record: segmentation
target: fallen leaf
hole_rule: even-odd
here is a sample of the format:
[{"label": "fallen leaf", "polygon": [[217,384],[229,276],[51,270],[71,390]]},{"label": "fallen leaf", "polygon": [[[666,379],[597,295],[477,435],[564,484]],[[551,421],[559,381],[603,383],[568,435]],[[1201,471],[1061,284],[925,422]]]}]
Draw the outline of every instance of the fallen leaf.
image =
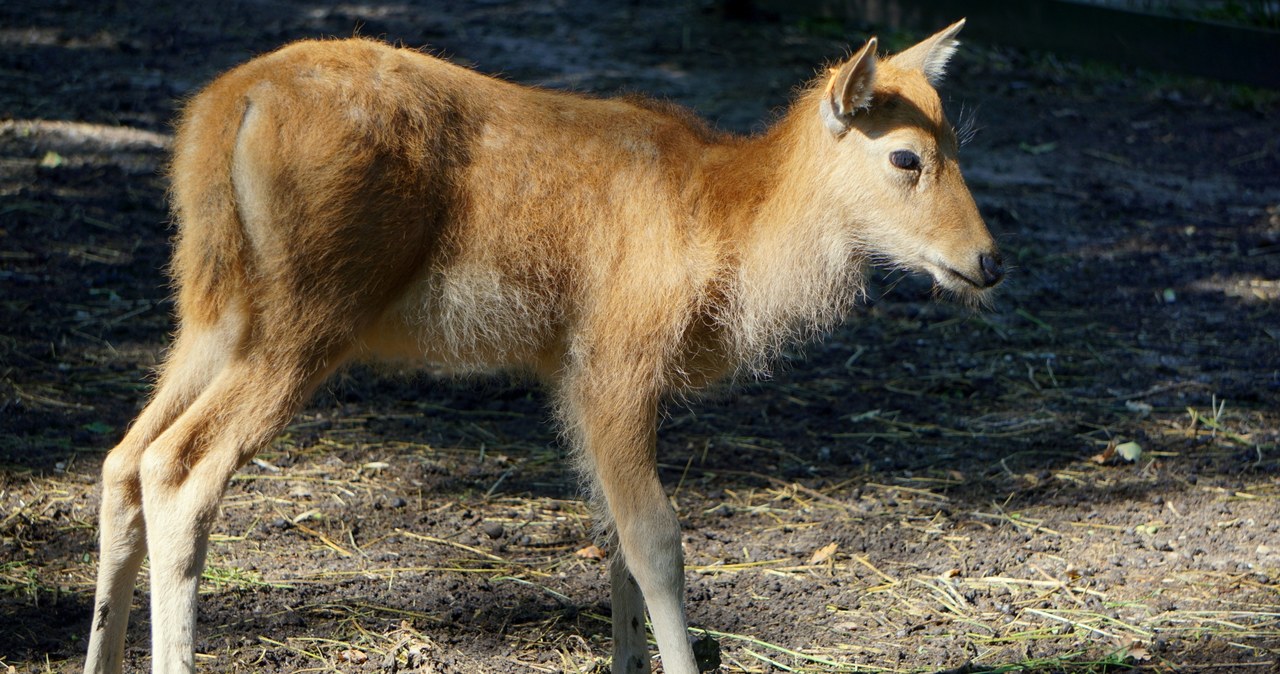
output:
[{"label": "fallen leaf", "polygon": [[810,565],[820,564],[832,558],[838,547],[837,542],[833,542],[812,553],[813,554],[807,563]]},{"label": "fallen leaf", "polygon": [[1135,662],[1142,662],[1152,659],[1152,654],[1148,647],[1141,642],[1134,639],[1129,639],[1123,646],[1123,650],[1126,657]]},{"label": "fallen leaf", "polygon": [[1135,462],[1142,456],[1142,448],[1138,443],[1130,441],[1118,445],[1115,449],[1115,453],[1130,462]]},{"label": "fallen leaf", "polygon": [[575,551],[575,556],[586,559],[599,560],[605,559],[606,555],[605,551],[599,547],[593,544],[592,544]]},{"label": "fallen leaf", "polygon": [[1143,451],[1140,444],[1132,441],[1120,443],[1113,438],[1104,450],[1089,459],[1100,465],[1105,465],[1116,462],[1117,458],[1132,463],[1137,461],[1141,456]]},{"label": "fallen leaf", "polygon": [[1166,526],[1162,520],[1155,520],[1153,521],[1135,526],[1134,529],[1137,533],[1148,536],[1155,536],[1160,530]]},{"label": "fallen leaf", "polygon": [[338,658],[340,661],[349,662],[353,664],[364,664],[368,659],[367,654],[359,650],[353,649],[347,649],[340,652]]},{"label": "fallen leaf", "polygon": [[1114,457],[1116,452],[1117,443],[1114,439],[1111,440],[1103,451],[1095,455],[1090,458],[1091,461],[1100,465],[1104,465],[1111,461]]}]

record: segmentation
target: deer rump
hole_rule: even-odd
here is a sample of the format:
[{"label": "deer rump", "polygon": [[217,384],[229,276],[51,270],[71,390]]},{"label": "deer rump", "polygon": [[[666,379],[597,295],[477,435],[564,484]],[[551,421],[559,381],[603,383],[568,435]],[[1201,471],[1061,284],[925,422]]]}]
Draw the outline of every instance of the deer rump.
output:
[{"label": "deer rump", "polygon": [[178,235],[173,267],[179,328],[152,399],[104,465],[98,588],[86,672],[119,672],[132,587],[144,554],[150,553],[153,672],[193,671],[196,592],[218,503],[232,474],[280,431],[326,377],[350,359],[389,358],[438,363],[462,371],[515,367],[535,372],[550,385],[557,415],[616,547],[611,562],[615,672],[649,671],[643,612],[648,611],[666,672],[688,674],[698,671],[686,635],[679,525],[658,478],[655,451],[657,405],[671,393],[700,387],[734,370],[759,370],[783,344],[826,328],[859,293],[866,264],[881,261],[929,273],[941,287],[968,301],[981,301],[1004,274],[997,250],[958,171],[956,140],[934,89],[950,56],[962,21],[892,58],[877,57],[875,39],[806,89],[772,130],[751,139],[716,133],[682,109],[633,98],[597,99],[512,85],[416,52],[361,40],[298,42],[225,73],[191,101],[179,123],[171,174]]}]

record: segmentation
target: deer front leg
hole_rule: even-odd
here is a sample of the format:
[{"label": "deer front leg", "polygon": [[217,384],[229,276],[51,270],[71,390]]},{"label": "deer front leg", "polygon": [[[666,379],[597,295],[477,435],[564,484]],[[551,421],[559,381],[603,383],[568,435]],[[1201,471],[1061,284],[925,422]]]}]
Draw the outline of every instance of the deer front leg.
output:
[{"label": "deer front leg", "polygon": [[[625,562],[647,605],[664,670],[668,674],[698,674],[687,632],[687,624],[684,609],[684,564],[680,530],[676,516],[658,479],[655,465],[647,476],[627,470],[606,469],[601,471],[602,485],[613,516]],[[648,455],[653,462],[652,447]]]},{"label": "deer front leg", "polygon": [[612,555],[610,570],[613,645],[612,674],[642,674],[650,671],[648,647],[645,632],[644,600],[638,585],[628,570],[622,550],[615,550]]},{"label": "deer front leg", "polygon": [[670,674],[698,674],[687,631],[684,609],[684,568],[679,523],[659,480],[656,462],[656,420],[657,396],[644,393],[656,389],[641,377],[627,377],[625,373],[646,370],[614,366],[598,377],[581,376],[568,387],[568,426],[578,434],[588,474],[612,518],[622,559],[612,568],[615,640],[621,634],[621,642],[615,641],[614,672],[648,672],[639,598],[634,590],[628,589],[625,577],[629,571],[649,612],[665,673]]}]

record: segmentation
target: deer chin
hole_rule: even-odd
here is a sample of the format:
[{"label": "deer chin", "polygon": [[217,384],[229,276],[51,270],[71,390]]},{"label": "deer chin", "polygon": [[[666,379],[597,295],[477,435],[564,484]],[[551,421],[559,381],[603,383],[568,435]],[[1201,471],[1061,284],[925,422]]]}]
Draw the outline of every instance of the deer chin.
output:
[{"label": "deer chin", "polygon": [[921,262],[917,268],[930,275],[934,282],[936,287],[944,291],[953,297],[971,306],[988,303],[991,292],[991,287],[985,287],[972,276],[942,262],[926,260]]}]

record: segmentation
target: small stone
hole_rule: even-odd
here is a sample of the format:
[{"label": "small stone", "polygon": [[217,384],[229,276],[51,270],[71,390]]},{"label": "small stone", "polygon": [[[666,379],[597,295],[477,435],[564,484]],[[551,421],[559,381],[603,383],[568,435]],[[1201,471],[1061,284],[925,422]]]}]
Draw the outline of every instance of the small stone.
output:
[{"label": "small stone", "polygon": [[483,526],[482,530],[485,535],[491,539],[497,539],[503,536],[505,532],[505,528],[501,523],[495,522],[490,522]]}]

